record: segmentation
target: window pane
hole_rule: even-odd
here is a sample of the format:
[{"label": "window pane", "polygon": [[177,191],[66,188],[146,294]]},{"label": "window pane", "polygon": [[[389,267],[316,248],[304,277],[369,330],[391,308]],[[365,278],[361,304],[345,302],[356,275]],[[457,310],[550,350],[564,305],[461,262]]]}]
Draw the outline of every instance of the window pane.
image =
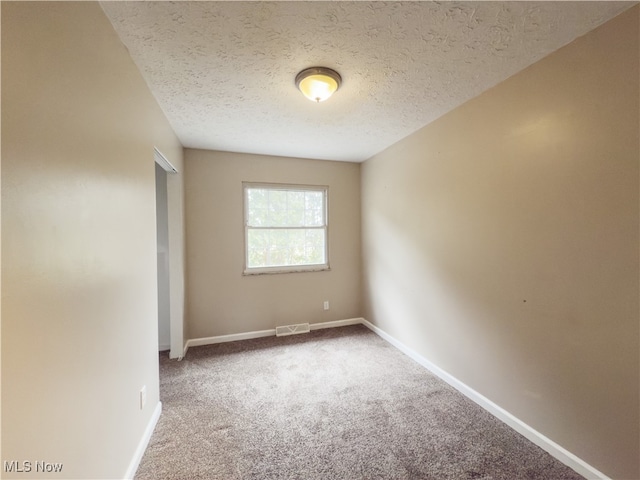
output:
[{"label": "window pane", "polygon": [[325,263],[325,238],[323,229],[254,229],[248,228],[248,268],[280,266],[313,265]]},{"label": "window pane", "polygon": [[284,248],[288,247],[288,238],[289,234],[288,230],[269,230],[270,234],[270,246],[277,248]]},{"label": "window pane", "polygon": [[247,189],[248,194],[248,198],[252,206],[259,208],[266,208],[268,204],[268,191],[264,189],[256,188]]},{"label": "window pane", "polygon": [[248,208],[248,221],[249,225],[256,226],[266,226],[266,222],[268,218],[268,210],[265,208],[254,207],[252,206]]},{"label": "window pane", "polygon": [[326,256],[326,190],[320,188],[316,190],[304,188],[288,188],[284,186],[260,186],[252,187],[247,185],[245,198],[247,249],[247,269],[267,267],[290,267],[310,265],[324,265],[328,263]]},{"label": "window pane", "polygon": [[305,192],[301,191],[288,191],[288,216],[286,226],[304,226],[305,212]]},{"label": "window pane", "polygon": [[268,262],[269,242],[269,230],[248,230],[248,253],[247,257],[248,267],[259,267],[264,265]]},{"label": "window pane", "polygon": [[267,218],[268,196],[268,191],[261,189],[247,189],[247,199],[248,203],[247,207],[248,217],[247,219],[250,225],[259,226],[264,226]]},{"label": "window pane", "polygon": [[287,212],[287,192],[280,190],[270,190],[269,194],[268,215],[265,224],[267,226],[286,226]]},{"label": "window pane", "polygon": [[324,249],[317,247],[313,247],[306,250],[306,257],[308,260],[309,264],[321,264],[325,263],[324,254]]},{"label": "window pane", "polygon": [[323,191],[291,190],[256,188],[247,188],[247,216],[248,226],[279,227],[292,227],[325,226],[325,203]]},{"label": "window pane", "polygon": [[305,226],[320,226],[324,225],[324,197],[323,192],[307,191],[305,194]]},{"label": "window pane", "polygon": [[308,259],[305,255],[305,230],[291,230],[289,233],[289,260],[291,264],[296,265],[302,265],[308,263]]}]

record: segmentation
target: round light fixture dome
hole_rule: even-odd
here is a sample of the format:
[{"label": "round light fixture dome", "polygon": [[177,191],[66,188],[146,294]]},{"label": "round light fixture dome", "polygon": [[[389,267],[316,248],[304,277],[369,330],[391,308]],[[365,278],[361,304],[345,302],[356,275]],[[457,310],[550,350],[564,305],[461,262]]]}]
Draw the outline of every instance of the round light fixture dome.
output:
[{"label": "round light fixture dome", "polygon": [[340,75],[335,71],[331,69],[323,67],[312,67],[302,71],[296,76],[295,83],[299,90],[310,100],[318,103],[327,99],[340,87],[341,81]]}]

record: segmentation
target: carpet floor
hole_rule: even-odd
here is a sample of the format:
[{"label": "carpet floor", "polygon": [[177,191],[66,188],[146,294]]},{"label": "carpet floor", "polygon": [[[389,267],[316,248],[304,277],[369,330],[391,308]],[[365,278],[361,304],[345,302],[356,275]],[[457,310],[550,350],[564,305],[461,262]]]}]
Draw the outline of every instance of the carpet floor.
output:
[{"label": "carpet floor", "polygon": [[508,480],[527,479],[554,480],[583,478],[517,433],[363,326],[357,325],[316,331],[302,335],[263,338],[191,348],[181,362],[170,360],[163,353],[160,359],[160,391],[163,411],[135,479],[257,479],[435,479],[503,479]]}]

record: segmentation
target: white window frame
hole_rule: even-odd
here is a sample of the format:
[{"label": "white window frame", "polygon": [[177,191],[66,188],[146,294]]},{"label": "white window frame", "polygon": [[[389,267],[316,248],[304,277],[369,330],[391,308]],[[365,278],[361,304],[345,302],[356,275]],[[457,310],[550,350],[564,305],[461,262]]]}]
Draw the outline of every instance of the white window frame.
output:
[{"label": "white window frame", "polygon": [[[320,185],[306,185],[271,183],[243,182],[244,247],[244,264],[243,275],[254,275],[305,272],[314,272],[330,270],[329,257],[329,235],[328,214],[329,206],[328,195],[329,187]],[[288,265],[265,267],[248,267],[249,243],[248,237],[250,229],[259,228],[275,228],[270,226],[260,227],[250,227],[248,220],[248,196],[247,191],[252,188],[261,188],[275,190],[293,190],[298,191],[305,190],[322,192],[324,200],[324,225],[319,227],[301,227],[307,229],[320,229],[324,230],[325,239],[324,246],[325,251],[324,254],[325,262],[321,264],[295,265]],[[279,227],[282,228],[292,228],[290,227]]]}]

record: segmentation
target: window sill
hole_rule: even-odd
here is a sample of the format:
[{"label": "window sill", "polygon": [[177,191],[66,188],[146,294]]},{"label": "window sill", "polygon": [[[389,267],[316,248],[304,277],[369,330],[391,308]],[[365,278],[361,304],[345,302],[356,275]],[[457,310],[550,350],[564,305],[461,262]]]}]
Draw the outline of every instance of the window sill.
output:
[{"label": "window sill", "polygon": [[293,266],[283,267],[271,267],[255,268],[245,269],[242,274],[244,276],[265,275],[276,274],[301,273],[312,272],[331,271],[330,267],[327,263],[322,265]]}]

